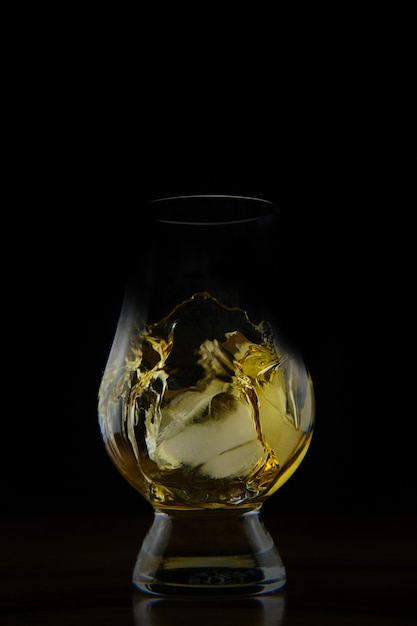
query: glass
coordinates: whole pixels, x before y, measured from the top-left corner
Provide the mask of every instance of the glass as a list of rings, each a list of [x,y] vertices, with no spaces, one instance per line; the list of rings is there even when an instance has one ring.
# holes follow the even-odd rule
[[[185,196],[153,201],[133,237],[127,263],[127,286],[119,322],[99,392],[99,421],[106,449],[119,472],[154,507],[154,523],[145,537],[132,575],[136,588],[151,594],[261,594],[276,591],[286,583],[285,567],[260,515],[262,504],[287,481],[305,456],[313,433],[314,403],[312,381],[300,355],[291,348],[280,324],[282,282],[288,270],[279,252],[278,208],[264,199],[227,196]]]

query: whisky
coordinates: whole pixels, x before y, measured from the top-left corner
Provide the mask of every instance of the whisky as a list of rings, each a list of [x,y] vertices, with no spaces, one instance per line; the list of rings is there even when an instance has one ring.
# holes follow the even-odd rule
[[[297,468],[306,452],[312,436],[313,396],[311,381],[302,363],[277,348],[272,326],[266,321],[254,325],[242,309],[227,307],[208,293],[199,292],[177,306],[159,322],[144,325],[129,337],[129,348],[123,359],[108,363],[99,391],[99,421],[108,453],[121,473],[155,508],[196,509],[239,507],[255,507],[280,487]]]

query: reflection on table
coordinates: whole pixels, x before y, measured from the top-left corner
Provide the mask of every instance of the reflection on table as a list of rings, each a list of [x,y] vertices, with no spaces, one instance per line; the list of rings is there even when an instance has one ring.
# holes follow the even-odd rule
[[[214,597],[210,599],[204,598],[159,598],[146,595],[136,591],[133,596],[133,610],[135,622],[135,626],[172,626],[178,623],[184,626],[209,624],[215,626],[225,624],[239,624],[243,626],[281,626],[285,608],[285,594],[281,592],[269,595],[250,598],[230,598]]]

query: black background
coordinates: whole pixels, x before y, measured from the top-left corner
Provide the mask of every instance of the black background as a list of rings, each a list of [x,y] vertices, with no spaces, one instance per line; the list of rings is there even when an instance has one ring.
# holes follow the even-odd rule
[[[14,138],[10,148],[14,194],[4,240],[13,239],[4,263],[6,367],[12,374],[4,394],[6,403],[2,485],[4,514],[18,516],[27,514],[140,513],[151,508],[120,476],[106,455],[97,423],[97,394],[123,299],[125,248],[134,249],[145,222],[148,199],[179,193],[227,193],[272,199],[281,209],[283,244],[277,251],[277,268],[285,268],[285,286],[279,279],[271,280],[271,296],[281,301],[286,320],[296,336],[312,375],[316,394],[316,429],[309,452],[297,472],[264,506],[277,512],[302,514],[383,515],[416,513],[413,460],[414,384],[409,360],[412,339],[410,306],[413,281],[409,275],[409,205],[400,196],[402,177],[407,175],[407,165],[399,174],[397,138],[402,132],[400,119],[392,120],[386,85],[396,81],[385,46],[367,42],[366,33],[356,31],[355,45],[347,34],[338,44],[338,33],[309,47],[298,35],[286,46],[268,31],[255,41],[250,27],[238,30],[234,21],[213,31],[191,35],[186,42],[177,34],[157,59],[169,27],[141,43],[132,63],[133,44],[127,35],[114,42],[88,29],[82,47],[67,33],[59,46],[59,30],[43,51],[40,42],[35,62],[28,54],[20,78],[24,97],[16,98]],[[217,47],[228,40],[232,26],[236,35],[226,57]]]
[[[184,177],[184,184],[169,186],[132,184],[128,192],[119,193],[119,185],[112,186],[110,196],[99,186],[88,189],[90,196],[85,202],[84,188],[76,191],[80,196],[61,209],[52,237],[27,270],[22,329],[26,344],[22,353],[21,386],[15,398],[14,440],[20,441],[13,453],[17,471],[5,474],[8,512],[20,515],[30,507],[32,512],[72,514],[90,512],[103,514],[149,511],[149,506],[122,478],[106,456],[97,422],[97,393],[119,315],[124,289],[124,246],[134,247],[146,220],[142,219],[148,197],[185,192],[245,193],[275,200],[281,208],[284,241],[277,253],[277,269],[271,280],[271,297],[281,300],[285,322],[296,337],[314,381],[316,398],[316,429],[308,455],[290,481],[264,506],[289,513],[386,514],[410,513],[415,509],[411,434],[405,396],[407,392],[390,313],[386,262],[375,223],[380,219],[338,169],[319,178],[316,167],[308,171],[296,164],[297,175],[284,176],[278,167],[274,187],[251,171],[241,177],[255,184],[228,184],[227,177],[205,183],[192,174]]]

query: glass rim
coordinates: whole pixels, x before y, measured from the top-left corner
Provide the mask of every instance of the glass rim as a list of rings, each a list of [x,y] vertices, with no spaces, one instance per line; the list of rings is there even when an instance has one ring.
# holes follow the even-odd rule
[[[189,214],[185,209],[190,210],[190,206],[183,206],[179,214],[173,215],[159,213],[155,220],[161,223],[195,226],[217,226],[253,222],[263,218],[271,217],[273,215],[277,216],[279,212],[278,206],[270,200],[263,198],[251,196],[224,194],[190,194],[188,195],[175,195],[152,199],[151,204],[155,206],[166,204],[172,207],[175,202],[183,200],[186,204],[191,200],[202,203],[206,201],[223,201],[223,204],[219,203],[216,209],[225,208],[226,203],[229,210],[223,214],[219,214],[218,210],[213,212],[213,204],[211,204],[211,210],[202,215],[197,213]],[[241,210],[241,214],[235,214],[231,215],[230,209],[233,204],[235,212]],[[195,208],[202,208],[200,203],[200,206]],[[208,206],[204,207],[207,211]]]

